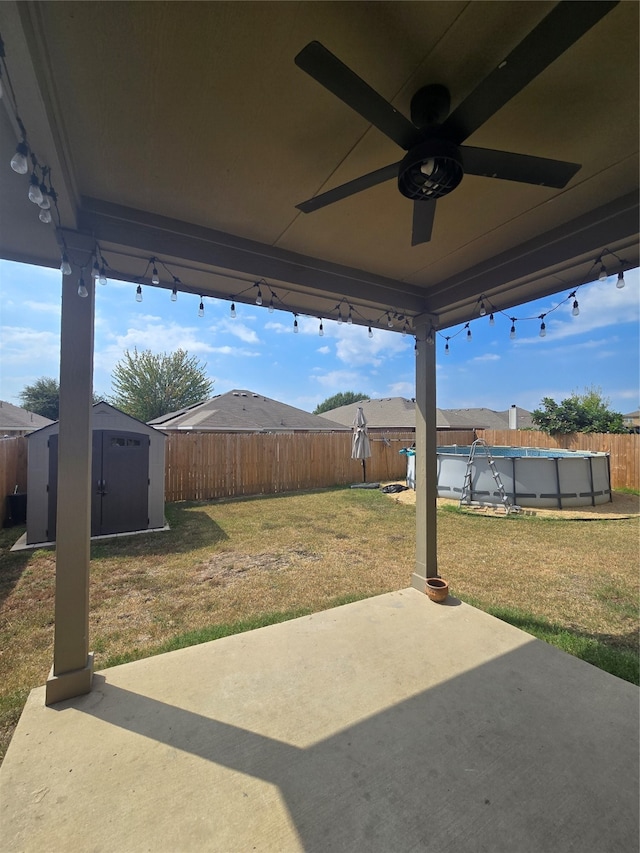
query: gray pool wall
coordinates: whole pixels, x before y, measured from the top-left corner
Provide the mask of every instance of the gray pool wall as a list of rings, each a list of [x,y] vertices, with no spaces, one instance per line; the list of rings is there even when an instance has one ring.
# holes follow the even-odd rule
[[[513,504],[528,507],[551,508],[566,508],[602,504],[611,500],[609,455],[604,453],[521,447],[490,447],[489,452],[506,494]],[[471,447],[450,446],[437,448],[438,497],[460,500]],[[501,503],[501,496],[484,449],[480,446],[475,452],[471,481],[471,500],[475,502]],[[408,456],[408,485],[416,485],[410,483],[409,469],[413,460]]]

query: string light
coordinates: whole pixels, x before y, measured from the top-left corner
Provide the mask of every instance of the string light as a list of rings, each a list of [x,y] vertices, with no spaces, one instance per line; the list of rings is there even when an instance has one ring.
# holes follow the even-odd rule
[[[255,300],[255,304],[259,306],[261,306],[263,303],[262,295],[261,290],[259,284],[256,284],[257,290],[257,295]]]
[[[485,316],[487,312],[486,313],[486,308],[484,302],[485,301],[481,298],[480,302],[479,315],[481,316]]]
[[[60,270],[63,275],[71,275],[72,269],[66,252],[63,252],[61,261]]]
[[[324,332],[322,319],[320,320],[319,331],[319,335],[320,337],[324,336]]]
[[[512,340],[516,338],[516,329],[515,324],[516,318],[511,318],[512,325],[510,331],[510,339],[513,339]]]
[[[598,277],[599,282],[600,281],[604,281],[608,278],[607,272],[605,266],[603,262],[601,262],[601,265]]]
[[[468,322],[465,326],[465,328],[467,331],[466,338],[468,343],[471,343],[472,339],[472,333]]]
[[[352,325],[353,321],[352,316],[352,308],[353,307],[349,306],[349,310],[347,319],[347,323],[348,325]]]
[[[616,285],[616,289],[620,289],[624,288],[625,284],[624,274],[622,270],[618,272],[618,275]]]
[[[546,336],[546,326],[544,321],[544,317],[547,315],[543,314],[538,317],[541,321],[539,336],[543,338],[544,337]]]
[[[28,193],[28,197],[31,202],[38,205],[43,201],[43,196],[41,191],[39,182],[34,170],[31,175]]]
[[[201,296],[199,305],[198,314],[199,318],[204,316],[204,304]]]
[[[445,350],[445,355],[448,356],[450,355],[450,350],[449,343],[450,337],[448,336],[446,337]]]
[[[405,321],[402,330],[402,335],[404,338],[407,334],[409,330],[408,322],[405,318]]]
[[[393,320],[390,314],[391,313],[387,313],[388,320],[387,323],[387,327],[390,329],[392,329],[394,325]]]
[[[580,312],[579,305],[577,298],[575,298],[575,291],[574,293],[570,295],[574,297],[574,299],[572,307],[572,312],[571,312],[573,316],[578,316]]]
[[[106,270],[104,264],[100,267],[98,282],[99,281],[100,286],[101,285],[107,285],[107,277]]]
[[[369,326],[368,329],[368,336],[370,339],[373,338],[373,332],[371,326]]]
[[[431,346],[435,345],[435,331],[433,325],[431,325],[428,333],[426,339],[427,344]]]
[[[16,151],[11,160],[10,165],[14,172],[18,174],[26,174],[28,171],[28,156],[29,150],[25,140],[24,139],[16,146]]]
[[[236,307],[234,302],[232,302],[231,305],[230,310],[230,314],[231,318],[235,318],[237,316],[236,311]]]
[[[41,209],[39,213],[39,218],[41,222],[47,224],[52,222],[52,217],[51,213],[49,209]]]
[[[153,285],[159,285],[160,281],[158,271],[155,265],[153,267],[151,281]]]
[[[273,298],[273,296],[272,296],[269,303],[268,310],[269,313],[274,313],[275,308]]]
[[[297,317],[294,316],[293,330],[294,334],[298,334],[299,330],[298,321],[297,322]]]
[[[84,298],[88,297],[88,291],[84,279],[83,275],[81,274],[78,284],[78,288],[77,292],[80,297]]]
[[[489,320],[489,325],[493,327],[494,325],[495,327],[495,321],[494,314],[492,313],[490,313]]]
[[[178,297],[177,287],[176,289],[175,285],[172,290],[170,299],[172,302],[176,302]]]
[[[140,284],[139,283],[136,289],[136,297],[135,295],[136,302],[140,303],[143,301],[142,288]]]
[[[340,325],[342,325],[343,324],[343,320],[340,308],[338,308],[337,324]]]
[[[100,277],[100,270],[97,258],[94,261],[92,268],[92,274],[91,272],[92,277],[94,280]]]

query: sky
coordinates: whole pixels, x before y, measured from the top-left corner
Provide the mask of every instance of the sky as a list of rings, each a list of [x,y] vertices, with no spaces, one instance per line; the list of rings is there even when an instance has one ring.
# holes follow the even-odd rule
[[[293,335],[293,315],[283,312],[269,313],[266,307],[236,303],[237,318],[231,319],[229,302],[205,298],[205,317],[198,317],[199,297],[181,293],[172,304],[169,291],[144,286],[143,303],[135,302],[135,285],[110,280],[106,286],[96,285],[94,392],[107,400],[112,392],[111,373],[126,349],[149,349],[158,354],[180,348],[197,357],[214,383],[214,395],[237,389],[249,390],[308,411],[337,392],[354,391],[374,398],[415,396],[414,337],[375,327],[371,340],[366,327],[325,320],[323,338],[316,318],[299,317],[299,334]],[[543,396],[560,401],[573,392],[598,387],[613,410],[625,414],[639,408],[639,275],[637,269],[625,273],[626,287],[616,289],[616,275],[578,288],[579,316],[573,316],[568,291],[509,310],[509,316],[535,318],[546,312],[546,337],[539,337],[540,319],[516,322],[516,339],[510,340],[510,319],[498,313],[492,328],[487,315],[470,321],[471,341],[460,325],[437,335],[437,405],[441,408],[488,408],[501,411],[514,404],[530,411],[540,406]],[[61,293],[59,271],[0,260],[0,399],[20,406],[19,391],[42,376],[58,378]],[[450,336],[449,355],[445,355],[445,335]]]

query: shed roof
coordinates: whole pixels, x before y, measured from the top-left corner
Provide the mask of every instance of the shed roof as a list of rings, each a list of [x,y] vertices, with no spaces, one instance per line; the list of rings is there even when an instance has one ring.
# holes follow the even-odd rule
[[[93,429],[100,429],[99,415],[109,413],[117,413],[120,420],[124,423],[130,422],[131,431],[141,432],[151,436],[157,435],[161,430],[155,429],[147,424],[104,401],[100,401],[92,405],[92,413]],[[46,433],[54,433],[58,431],[59,421],[49,421],[48,424],[29,434],[28,438]]]
[[[345,430],[341,423],[315,415],[249,390],[235,389],[179,411],[166,414],[149,422],[153,426],[168,430],[178,430],[235,432],[239,431],[256,432],[325,431]]]

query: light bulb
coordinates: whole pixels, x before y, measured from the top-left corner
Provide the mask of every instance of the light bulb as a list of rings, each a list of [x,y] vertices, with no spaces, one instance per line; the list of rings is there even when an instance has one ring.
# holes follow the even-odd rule
[[[236,315],[236,310],[235,303],[232,303],[230,309],[230,314],[231,318],[234,318],[238,315]]]
[[[445,345],[445,355],[448,356],[450,355],[450,349],[448,341],[448,338],[447,341]]]
[[[273,299],[272,297],[269,303],[268,310],[269,313],[273,313],[275,309],[274,302],[273,304]]]
[[[16,151],[10,162],[11,167],[17,174],[26,174],[28,171],[28,162],[27,158],[28,152],[28,147],[24,140],[17,144]]]
[[[297,319],[294,319],[293,330],[294,334],[298,334],[299,330],[298,323]]]
[[[204,316],[204,304],[202,300],[201,300],[199,304],[198,314],[199,318]]]
[[[510,331],[510,339],[515,339],[516,335],[516,331],[515,324],[512,323],[512,325]]]
[[[489,325],[491,326],[495,326],[495,322],[494,315],[493,313],[490,313],[489,320]]]
[[[469,343],[472,341],[472,333],[470,328],[467,328],[467,333],[466,338]]]
[[[259,287],[255,302],[256,305],[261,306],[263,303],[262,295]]]
[[[39,220],[46,224],[51,223],[52,219],[50,210],[46,209],[41,209],[39,215]]]
[[[73,272],[66,253],[63,253],[61,261],[60,270],[63,275],[69,275]]]
[[[85,298],[88,296],[88,291],[85,284],[84,278],[81,276],[78,283],[78,288],[77,292],[80,297]]]
[[[372,329],[369,325],[368,330],[368,336],[369,338],[373,338],[373,334]]]
[[[143,300],[142,289],[140,284],[139,284],[136,289],[136,297],[135,295],[136,302],[141,303]]]
[[[28,193],[29,200],[38,205],[43,201],[43,197],[40,188],[35,172],[33,172],[30,179],[30,183]]]
[[[434,331],[432,326],[427,336],[426,341],[428,345],[433,346],[435,343],[435,336]]]
[[[39,205],[42,209],[47,210],[51,207],[49,195],[46,187],[43,182],[40,185],[40,190],[43,197]]]
[[[599,272],[598,279],[599,281],[603,281],[607,279],[607,272],[605,267],[603,263],[602,262],[601,267]]]
[[[618,276],[616,284],[616,288],[620,289],[624,288],[625,284],[624,275],[623,271],[618,272]]]
[[[319,331],[319,335],[320,337],[324,336],[324,332],[323,325],[322,321],[320,321]]]
[[[483,300],[482,299],[480,304],[479,315],[481,316],[485,316],[487,312]]]
[[[572,315],[574,316],[578,316],[580,312],[579,305],[577,299],[574,299],[572,310]]]
[[[539,334],[540,337],[545,337],[546,335],[546,326],[543,320],[541,323]]]
[[[340,308],[338,312],[337,323],[338,325],[342,325],[343,321],[342,315],[340,310]]]
[[[350,308],[349,311],[347,319],[347,323],[348,325],[352,325],[352,313]]]
[[[102,265],[99,272],[99,276],[98,280],[100,285],[104,285],[103,286],[107,284],[107,276],[105,267]]]
[[[152,272],[152,276],[151,281],[153,285],[157,285],[161,282],[160,281],[157,269],[154,265]]]
[[[172,302],[176,302],[178,297],[177,296],[177,288],[174,287],[172,290],[170,299]]]
[[[387,326],[389,329],[393,328],[393,320],[391,317],[391,315],[388,315],[388,319]]]
[[[402,331],[402,335],[404,338],[407,334],[408,330],[408,325],[406,319]]]
[[[98,278],[100,274],[100,269],[97,260],[95,260],[92,267],[92,277],[94,280]]]

